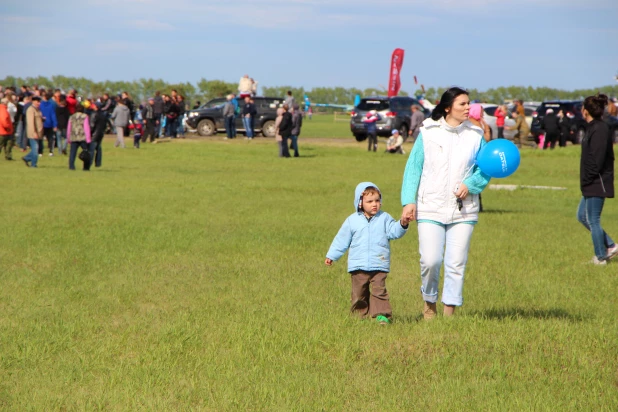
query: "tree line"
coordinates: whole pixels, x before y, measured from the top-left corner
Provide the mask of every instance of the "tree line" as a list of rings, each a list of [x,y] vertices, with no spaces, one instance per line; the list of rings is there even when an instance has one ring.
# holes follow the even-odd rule
[[[0,81],[0,85],[19,87],[24,84],[29,85],[37,84],[42,87],[66,90],[73,88],[77,89],[80,95],[87,97],[98,97],[104,93],[119,94],[124,91],[130,93],[135,100],[144,101],[158,91],[168,94],[173,88],[193,104],[198,100],[203,103],[211,99],[224,96],[230,93],[237,93],[238,84],[219,80],[200,79],[195,85],[189,82],[169,83],[161,79],[142,79],[130,81],[113,81],[107,80],[98,82],[82,77],[70,77],[57,75],[48,78],[43,76],[22,78],[13,76],[8,76]],[[469,89],[471,99],[485,102],[500,103],[507,100],[518,99],[526,101],[540,101],[556,99],[580,99],[599,92],[612,96],[618,96],[618,85],[614,86],[605,86],[594,89],[579,89],[570,91],[545,87],[515,86],[491,88],[485,91]],[[353,104],[356,95],[367,96],[386,95],[386,91],[374,88],[315,87],[311,89],[288,86],[262,86],[262,96],[284,97],[287,91],[291,91],[300,104],[305,93],[313,103]],[[434,103],[448,87],[430,87],[424,91],[417,89],[413,94],[422,96]],[[409,95],[404,90],[399,95]]]

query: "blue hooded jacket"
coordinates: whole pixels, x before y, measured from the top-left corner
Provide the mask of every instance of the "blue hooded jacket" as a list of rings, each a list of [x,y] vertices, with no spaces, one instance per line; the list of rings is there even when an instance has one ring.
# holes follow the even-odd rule
[[[43,128],[57,128],[57,120],[56,113],[54,105],[50,100],[46,101],[41,99],[40,106],[40,110],[43,117],[45,117]]]
[[[349,248],[348,261],[348,273],[356,270],[390,272],[390,240],[401,238],[407,232],[407,228],[402,227],[400,222],[394,219],[388,213],[381,211],[369,219],[365,216],[360,207],[361,195],[366,188],[372,186],[378,188],[375,184],[368,182],[363,182],[356,186],[354,202],[355,212],[346,219],[332,243],[326,257],[334,261],[338,260]]]

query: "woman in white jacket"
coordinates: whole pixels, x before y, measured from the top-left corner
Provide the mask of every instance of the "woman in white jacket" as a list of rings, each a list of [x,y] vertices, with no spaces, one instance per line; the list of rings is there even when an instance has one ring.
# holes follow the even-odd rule
[[[478,220],[479,195],[489,182],[490,177],[481,172],[475,164],[477,154],[484,145],[483,130],[468,121],[470,102],[467,91],[454,87],[447,90],[434,110],[431,118],[424,121],[407,163],[402,186],[402,217],[417,221],[422,285],[421,292],[425,302],[423,312],[425,319],[436,317],[440,269],[444,261],[444,286],[442,296],[445,316],[454,315],[455,307],[463,305],[463,282],[470,241],[474,226]]]

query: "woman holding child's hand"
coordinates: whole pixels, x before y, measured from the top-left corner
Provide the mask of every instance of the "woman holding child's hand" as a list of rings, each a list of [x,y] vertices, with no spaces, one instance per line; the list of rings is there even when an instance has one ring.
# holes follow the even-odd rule
[[[470,102],[467,91],[454,87],[447,90],[434,110],[431,118],[424,121],[407,163],[402,186],[402,219],[415,220],[418,228],[421,274],[421,291],[424,302],[423,314],[426,320],[437,316],[438,286],[441,266],[444,261],[444,286],[442,296],[445,316],[453,315],[455,307],[463,305],[463,282],[470,241],[474,226],[478,220],[479,195],[489,182],[490,177],[484,174],[475,164],[476,155],[485,144],[483,130],[468,121]]]

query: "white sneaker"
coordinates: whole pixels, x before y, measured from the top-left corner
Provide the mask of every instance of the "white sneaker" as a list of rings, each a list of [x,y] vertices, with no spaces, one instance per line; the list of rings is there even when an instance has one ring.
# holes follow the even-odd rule
[[[589,262],[595,265],[607,265],[607,260],[599,260],[595,255],[592,260]]]
[[[38,157],[42,157],[42,154],[39,154]]]
[[[54,155],[53,153],[49,153],[50,158],[51,156],[55,156]]]
[[[617,255],[618,255],[618,243],[611,248],[608,248],[607,251],[607,260],[611,259]]]

